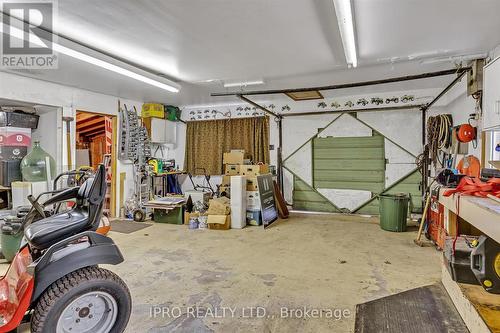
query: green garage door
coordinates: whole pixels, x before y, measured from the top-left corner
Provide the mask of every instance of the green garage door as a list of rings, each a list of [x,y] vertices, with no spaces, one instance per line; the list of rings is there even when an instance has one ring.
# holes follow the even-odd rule
[[[328,212],[340,212],[340,210],[314,189],[307,184],[296,176],[294,176],[293,199],[293,205],[294,209],[305,211]]]
[[[313,183],[315,188],[363,190],[379,193],[383,191],[385,179],[385,164],[384,137],[375,133],[374,135],[365,137],[335,137],[317,138],[313,139]]]
[[[316,138],[312,139],[313,169],[313,187],[308,185],[298,177],[294,176],[294,183],[293,200],[295,209],[311,211],[336,212],[340,210],[315,189],[321,188],[328,189],[340,189],[363,190],[372,192],[372,198],[355,211],[355,213],[374,215],[378,214],[378,201],[375,196],[381,193],[408,193],[412,194],[413,212],[422,212],[421,195],[421,176],[418,171],[414,171],[388,188],[385,188],[385,138],[374,130],[372,137],[336,137]]]

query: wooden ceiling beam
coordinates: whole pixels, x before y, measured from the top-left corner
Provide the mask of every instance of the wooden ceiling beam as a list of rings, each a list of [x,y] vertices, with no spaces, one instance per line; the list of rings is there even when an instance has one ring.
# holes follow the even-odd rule
[[[93,131],[89,131],[84,133],[80,133],[80,136],[87,137],[92,137],[102,133],[103,135],[105,132],[105,130],[103,129],[96,129]]]
[[[77,122],[80,121],[82,121],[86,119],[92,118],[97,116],[97,115],[89,113],[85,113],[77,112],[76,118]]]
[[[92,132],[97,130],[101,131],[105,131],[105,127],[104,124],[100,124],[96,125],[90,126],[83,128],[77,129],[77,133],[82,134],[89,133],[87,132]]]
[[[86,129],[90,128],[99,127],[103,127],[104,129],[105,123],[104,118],[100,119],[96,119],[83,122],[79,123],[77,123],[77,127],[76,128],[77,132],[85,131]]]

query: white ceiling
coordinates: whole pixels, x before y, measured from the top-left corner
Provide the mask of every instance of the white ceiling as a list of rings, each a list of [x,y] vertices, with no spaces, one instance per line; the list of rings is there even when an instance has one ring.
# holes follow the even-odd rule
[[[500,21],[497,16],[500,11],[500,0],[480,0],[476,1],[462,0],[354,0],[354,6],[360,63],[365,64],[377,62],[386,62],[391,59],[402,60],[408,60],[408,57],[417,59],[434,58],[445,56],[487,52],[500,43]]]
[[[175,104],[193,104],[225,101],[231,98],[210,98],[208,92],[225,91],[220,81],[245,81],[262,79],[267,83],[257,89],[296,87],[339,83],[418,73],[452,67],[451,62],[421,63],[426,60],[465,54],[486,53],[500,43],[500,21],[497,17],[500,10],[500,0],[481,0],[472,2],[468,0],[352,0],[354,4],[359,64],[357,69],[347,70],[332,0],[193,0],[189,1],[133,0],[66,0],[58,2],[58,25],[55,30],[65,36],[167,76],[183,85],[181,93],[175,95],[61,55],[58,70],[24,72],[20,74],[132,99],[157,101]],[[421,88],[443,86],[448,79],[415,84]]]

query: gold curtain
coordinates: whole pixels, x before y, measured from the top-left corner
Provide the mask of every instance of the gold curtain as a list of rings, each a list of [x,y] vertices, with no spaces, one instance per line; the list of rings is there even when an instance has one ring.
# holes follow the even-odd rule
[[[270,159],[269,144],[269,117],[256,117],[254,118],[244,118],[187,122],[186,136],[185,169],[194,175],[206,173],[212,175],[218,175],[223,174],[223,153],[235,149],[243,149],[251,156],[254,163],[262,162],[268,164]]]

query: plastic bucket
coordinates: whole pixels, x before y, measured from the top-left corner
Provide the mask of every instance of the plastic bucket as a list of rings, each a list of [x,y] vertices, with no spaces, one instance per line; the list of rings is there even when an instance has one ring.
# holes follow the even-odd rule
[[[402,232],[406,231],[406,225],[408,212],[409,196],[405,194],[384,194],[379,196],[380,227],[384,230],[395,232]]]

